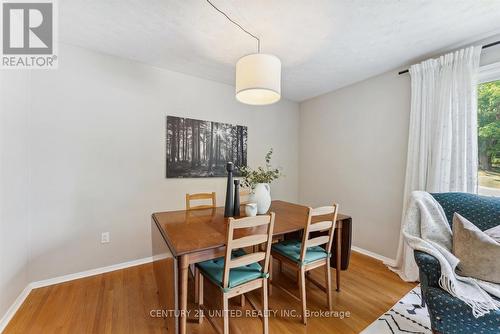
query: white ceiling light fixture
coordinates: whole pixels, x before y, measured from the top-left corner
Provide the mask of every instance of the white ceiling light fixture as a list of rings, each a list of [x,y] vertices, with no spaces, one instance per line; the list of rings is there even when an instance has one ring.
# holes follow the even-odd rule
[[[236,99],[242,103],[252,105],[268,105],[279,101],[281,97],[281,62],[279,58],[273,55],[260,53],[260,39],[256,36],[248,31],[215,6],[210,0],[206,0],[211,6],[226,17],[230,21],[246,33],[257,40],[257,53],[253,54],[247,55],[239,59],[236,65],[236,78],[235,82],[236,94]]]

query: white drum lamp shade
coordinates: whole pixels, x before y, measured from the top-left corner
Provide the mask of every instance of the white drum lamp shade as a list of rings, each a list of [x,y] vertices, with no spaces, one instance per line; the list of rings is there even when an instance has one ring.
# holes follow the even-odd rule
[[[257,53],[245,56],[239,59],[236,65],[236,99],[243,103],[251,105],[266,105],[274,103],[280,100],[281,94],[281,61],[277,57],[273,55]]]

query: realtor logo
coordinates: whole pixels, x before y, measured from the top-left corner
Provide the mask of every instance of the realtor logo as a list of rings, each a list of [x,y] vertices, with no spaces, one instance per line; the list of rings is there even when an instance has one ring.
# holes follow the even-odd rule
[[[28,3],[11,0],[4,0],[2,3],[2,57],[1,68],[29,69],[38,68],[53,68],[57,67],[57,57],[55,53],[55,10],[55,5],[52,1],[44,0],[33,1]]]

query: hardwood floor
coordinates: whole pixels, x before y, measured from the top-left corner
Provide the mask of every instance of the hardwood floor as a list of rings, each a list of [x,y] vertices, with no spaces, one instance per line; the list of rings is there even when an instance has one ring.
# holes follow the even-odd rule
[[[5,330],[4,334],[15,333],[156,333],[165,332],[162,319],[151,317],[150,312],[159,308],[156,297],[156,287],[151,263],[139,266],[33,290]],[[353,252],[349,270],[342,272],[342,291],[333,293],[333,310],[338,312],[337,317],[313,316],[309,318],[307,326],[301,325],[300,314],[301,304],[278,287],[273,287],[273,293],[269,300],[269,309],[277,312],[269,321],[271,333],[358,333],[392,306],[416,284],[403,282],[380,262],[360,254]],[[243,316],[230,319],[230,333],[261,333],[262,327],[260,318]],[[307,287],[307,308],[311,311],[327,311],[325,293],[309,281]],[[296,275],[285,268],[285,274],[277,274],[278,265],[274,265],[274,282],[298,295],[295,280]],[[244,313],[252,311],[251,302],[260,310],[260,290],[246,295],[248,301],[244,307],[239,306],[239,298],[232,299],[230,305],[235,314],[240,311]],[[205,279],[205,305],[210,311],[220,308],[221,295]],[[188,333],[216,333],[210,322],[205,319],[202,324],[188,322]],[[324,283],[324,270],[313,270],[311,274],[315,280]],[[221,330],[222,319],[215,317],[212,322]],[[193,292],[192,281],[189,291]],[[189,299],[193,300],[192,294]]]

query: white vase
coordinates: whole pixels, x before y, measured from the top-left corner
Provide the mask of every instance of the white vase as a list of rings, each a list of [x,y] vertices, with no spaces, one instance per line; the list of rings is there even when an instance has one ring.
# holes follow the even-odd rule
[[[252,217],[257,215],[257,204],[255,203],[249,203],[245,205],[245,213],[247,217]]]
[[[270,188],[269,184],[265,183],[258,183],[253,190],[249,197],[249,202],[257,204],[257,214],[266,214],[269,209],[271,205],[271,201]]]

